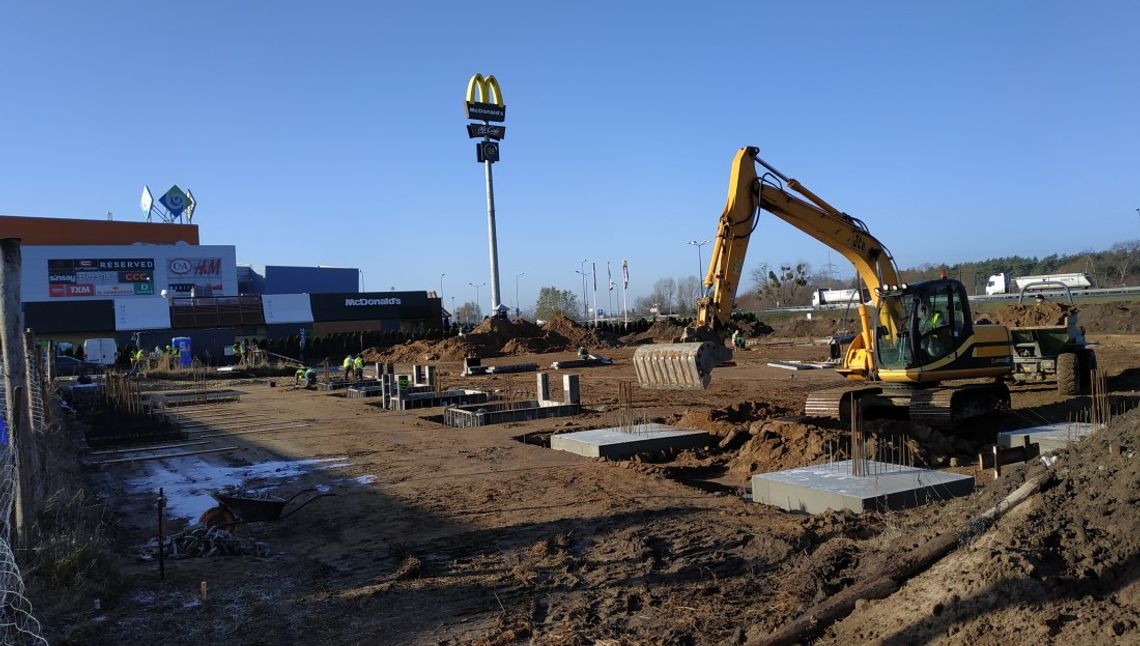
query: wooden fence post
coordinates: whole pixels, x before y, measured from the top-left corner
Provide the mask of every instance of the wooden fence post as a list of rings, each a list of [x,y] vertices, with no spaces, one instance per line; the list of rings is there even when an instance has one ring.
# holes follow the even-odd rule
[[[0,239],[0,351],[2,351],[7,424],[9,433],[7,450],[15,463],[17,475],[16,510],[16,529],[19,545],[25,549],[30,546],[31,527],[35,517],[34,477],[37,472],[33,467],[35,451],[29,419],[31,413],[20,415],[20,409],[27,406],[23,389],[28,385],[20,304],[21,242],[18,238]]]

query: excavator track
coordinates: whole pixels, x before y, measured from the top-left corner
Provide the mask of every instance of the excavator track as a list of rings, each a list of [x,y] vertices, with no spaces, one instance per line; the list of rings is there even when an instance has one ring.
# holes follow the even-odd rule
[[[805,404],[805,415],[812,417],[822,417],[845,421],[849,420],[851,398],[877,395],[883,389],[879,386],[862,383],[813,392],[809,395]]]
[[[812,393],[805,404],[805,415],[830,418],[845,422],[849,420],[850,398],[855,396],[864,412],[873,407],[885,407],[906,410],[911,421],[944,431],[950,431],[970,419],[1009,408],[1010,398],[1008,389],[1002,384],[972,384],[918,388],[904,385],[885,384],[876,386],[866,385],[835,388]]]

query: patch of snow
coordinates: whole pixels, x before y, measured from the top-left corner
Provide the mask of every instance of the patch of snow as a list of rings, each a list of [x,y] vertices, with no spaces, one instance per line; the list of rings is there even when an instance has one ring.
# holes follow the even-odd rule
[[[353,478],[353,481],[361,485],[367,485],[372,483],[377,480],[377,476],[373,475],[364,475]]]
[[[186,457],[145,463],[146,474],[126,482],[130,494],[154,495],[162,487],[167,500],[167,509],[172,516],[195,521],[204,512],[217,504],[208,492],[229,488],[271,490],[276,486],[295,479],[308,472],[349,466],[350,462],[346,457],[281,461],[270,461],[235,467],[214,464],[195,457]]]

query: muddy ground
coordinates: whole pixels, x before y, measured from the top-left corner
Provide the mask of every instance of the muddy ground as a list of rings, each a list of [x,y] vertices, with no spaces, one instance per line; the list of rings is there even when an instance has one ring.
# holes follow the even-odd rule
[[[617,424],[617,381],[634,379],[629,346],[606,350],[616,365],[580,370],[585,413],[577,417],[466,429],[439,425],[439,409],[398,413],[379,410],[373,402],[247,380],[225,384],[242,392],[241,401],[182,410],[194,445],[180,450],[232,449],[187,457],[86,467],[86,476],[105,507],[104,519],[122,582],[86,598],[31,588],[38,614],[54,644],[160,643],[165,644],[699,644],[744,643],[773,629],[829,595],[884,569],[937,533],[958,526],[1020,484],[1029,468],[1013,469],[999,479],[979,478],[974,496],[895,513],[798,515],[745,500],[750,473],[827,460],[826,442],[842,438],[838,428],[783,416],[798,413],[809,391],[840,382],[831,371],[790,372],[765,365],[771,359],[823,359],[826,346],[769,341],[737,354],[737,366],[718,369],[711,389],[700,393],[636,391],[634,409],[638,418],[704,427],[717,433],[712,449],[613,462],[587,459],[543,447],[549,433]],[[1138,424],[1135,412],[1111,432],[1124,450],[1110,461],[1104,439],[1058,461],[1057,479],[1042,494],[887,599],[867,605],[817,638],[820,643],[1042,643],[1099,644],[1140,640],[1136,561]],[[326,459],[298,477],[270,485],[287,494],[312,486],[332,494],[279,522],[238,525],[234,534],[268,544],[271,557],[209,557],[167,562],[162,582],[155,562],[137,560],[138,547],[156,535],[155,485],[206,486],[210,469],[303,459]],[[972,473],[971,453],[1001,429],[1071,418],[1087,405],[1086,398],[1062,399],[1047,385],[1014,387],[1012,412],[959,438],[909,438],[918,459],[953,458],[959,471]],[[1140,387],[1140,336],[1098,336],[1098,353],[1117,407],[1135,405]],[[440,362],[444,384],[484,388],[515,398],[533,396],[534,374],[461,378],[459,362]],[[570,352],[491,359],[491,364],[571,358]],[[170,532],[189,522],[168,512]]]

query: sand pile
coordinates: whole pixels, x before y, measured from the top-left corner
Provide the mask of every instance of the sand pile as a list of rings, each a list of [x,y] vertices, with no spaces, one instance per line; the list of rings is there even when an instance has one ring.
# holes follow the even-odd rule
[[[1078,310],[1067,303],[1051,302],[1046,301],[1041,303],[1021,304],[1010,305],[1001,309],[989,319],[994,323],[1008,327],[1056,326],[1064,325],[1066,318],[1070,313]]]

